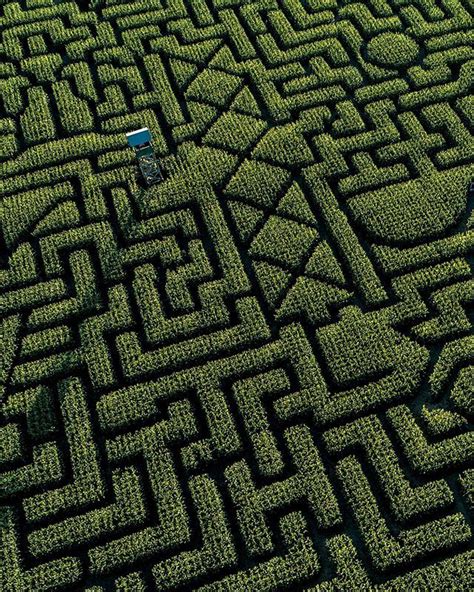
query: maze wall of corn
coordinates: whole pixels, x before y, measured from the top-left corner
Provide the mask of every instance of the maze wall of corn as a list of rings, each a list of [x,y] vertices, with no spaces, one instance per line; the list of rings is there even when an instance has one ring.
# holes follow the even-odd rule
[[[473,4],[466,0],[0,0],[0,592],[187,592],[468,591],[473,584],[474,412],[473,260],[474,50]],[[145,188],[125,133],[148,126],[165,180]]]

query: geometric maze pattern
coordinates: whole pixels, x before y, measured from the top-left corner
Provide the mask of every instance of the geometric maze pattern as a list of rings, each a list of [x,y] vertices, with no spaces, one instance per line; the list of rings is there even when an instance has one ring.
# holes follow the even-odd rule
[[[92,8],[84,2],[53,0],[0,1],[0,591],[83,590],[87,592],[173,590],[233,591],[314,590],[467,590],[471,581],[474,495],[472,272],[474,194],[467,191],[473,175],[472,8],[467,0],[195,0],[105,1]],[[140,189],[124,133],[144,125],[150,127],[167,180],[145,191]]]

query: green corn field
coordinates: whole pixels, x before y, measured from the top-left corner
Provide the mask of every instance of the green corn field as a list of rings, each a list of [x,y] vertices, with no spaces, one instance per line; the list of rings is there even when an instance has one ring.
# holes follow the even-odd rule
[[[468,0],[0,0],[0,592],[367,592],[466,592],[473,587],[474,416],[474,139],[474,8]],[[164,180],[147,187],[125,134],[148,126]]]

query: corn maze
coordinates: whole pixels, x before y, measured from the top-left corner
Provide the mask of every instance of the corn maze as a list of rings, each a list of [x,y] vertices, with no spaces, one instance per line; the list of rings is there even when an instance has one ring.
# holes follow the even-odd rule
[[[473,362],[474,141],[474,35],[472,3],[465,0],[0,0],[0,592],[81,591],[89,592],[440,591],[473,589],[474,568],[472,507],[474,503]],[[148,126],[165,180],[145,190],[125,133]]]

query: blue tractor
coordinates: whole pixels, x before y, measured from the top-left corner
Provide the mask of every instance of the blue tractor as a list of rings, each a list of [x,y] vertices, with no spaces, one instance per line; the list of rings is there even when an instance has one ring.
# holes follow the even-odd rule
[[[147,128],[142,128],[140,129],[126,134],[126,135],[129,146],[135,149],[136,156],[138,160],[139,167],[143,177],[147,185],[150,186],[156,183],[163,181],[163,175],[162,173],[151,143],[152,138],[150,130]]]

